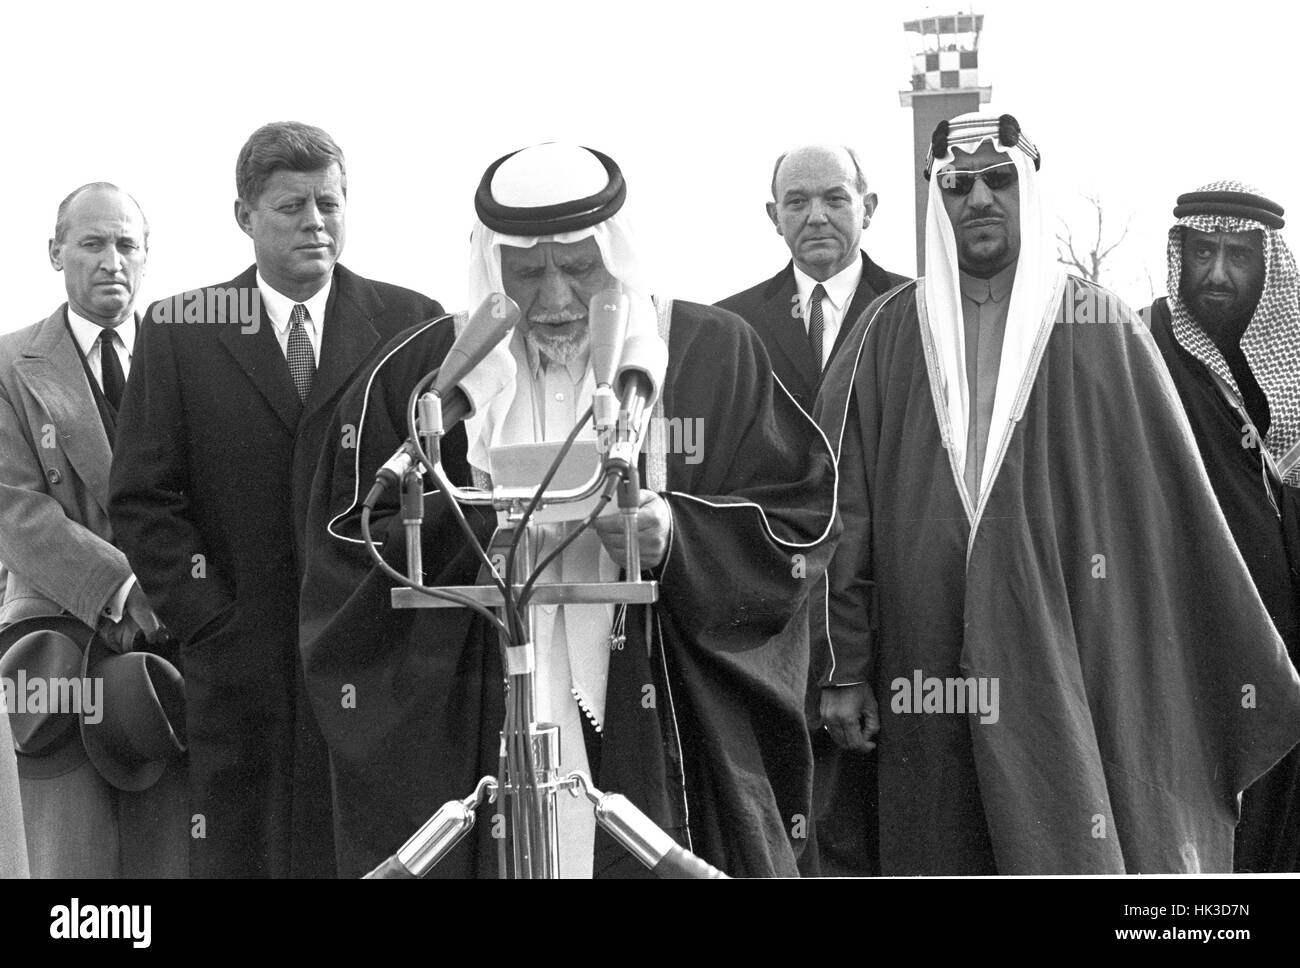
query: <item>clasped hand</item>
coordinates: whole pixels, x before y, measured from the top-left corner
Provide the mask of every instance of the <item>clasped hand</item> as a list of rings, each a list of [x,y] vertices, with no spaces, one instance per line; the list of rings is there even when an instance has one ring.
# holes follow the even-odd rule
[[[857,685],[822,687],[820,701],[820,714],[825,728],[835,743],[842,748],[866,752],[874,750],[876,746],[874,738],[879,728],[879,713],[874,693],[869,684],[863,683]]]

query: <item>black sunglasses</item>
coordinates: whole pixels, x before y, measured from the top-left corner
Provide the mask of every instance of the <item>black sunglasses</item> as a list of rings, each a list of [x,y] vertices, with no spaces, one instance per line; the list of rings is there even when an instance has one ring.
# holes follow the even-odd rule
[[[1008,161],[982,169],[970,171],[946,167],[938,173],[940,189],[946,194],[956,196],[966,196],[972,191],[977,180],[982,179],[989,190],[996,192],[1007,188],[1017,183],[1018,175],[1013,161]]]

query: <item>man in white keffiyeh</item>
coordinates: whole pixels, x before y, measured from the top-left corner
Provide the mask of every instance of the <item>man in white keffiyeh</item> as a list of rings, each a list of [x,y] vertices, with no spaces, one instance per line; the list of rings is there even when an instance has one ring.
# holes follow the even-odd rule
[[[1234,543],[1151,335],[1122,301],[1089,281],[1061,275],[1039,201],[1039,153],[1012,116],[968,115],[938,124],[931,141],[925,277],[879,298],[854,325],[825,376],[815,413],[835,448],[840,474],[837,502],[845,530],[828,572],[826,605],[814,609],[814,646],[835,659],[827,688],[844,732],[877,742],[881,871],[890,875],[1198,872],[1230,870],[1239,795],[1300,741],[1300,683]],[[1260,698],[1243,707],[1243,682]]]
[[[1169,298],[1156,301],[1149,311],[1153,334],[1174,379],[1216,495],[1262,599],[1295,662],[1300,651],[1300,282],[1294,258],[1281,235],[1283,208],[1240,181],[1216,181],[1179,197],[1168,239]],[[1243,871],[1296,871],[1300,864],[1300,755],[1294,751],[1245,793],[1236,840],[1235,870]]]
[[[502,291],[521,307],[517,330],[461,384],[477,409],[443,444],[444,465],[452,481],[536,486],[541,474],[519,456],[554,449],[581,417],[594,392],[588,335],[590,299],[616,282],[630,300],[629,342],[666,344],[666,369],[654,375],[660,392],[642,458],[638,527],[642,570],[659,585],[654,605],[537,604],[528,627],[535,648],[537,716],[561,726],[561,771],[588,770],[599,789],[623,794],[683,846],[732,875],[793,877],[808,838],[812,760],[805,723],[808,592],[822,577],[836,529],[834,467],[825,438],[778,382],[758,336],[735,314],[677,299],[653,302],[623,207],[627,189],[617,163],[599,151],[552,143],[515,151],[489,166],[476,193],[469,290],[471,306]],[[391,609],[391,580],[372,564],[357,531],[358,489],[406,437],[406,407],[412,387],[445,358],[453,336],[450,319],[430,321],[400,336],[340,406],[314,489],[303,607],[305,672],[333,757],[343,874],[364,873],[393,852],[437,807],[499,769],[503,664],[497,629],[460,611]],[[560,810],[560,869],[563,876],[630,876],[646,870],[594,824],[588,805],[564,796]],[[423,559],[427,585],[473,584],[479,567],[443,495],[426,495]],[[621,528],[599,519],[552,562],[540,581],[565,584],[617,578],[622,560]],[[476,834],[437,867],[443,876],[496,873],[499,826],[481,817]],[[551,505],[534,522],[535,549],[544,555],[575,526]],[[388,555],[402,555],[405,537],[391,506],[377,508],[373,528]],[[344,682],[371,699],[340,716],[337,698]],[[500,521],[476,512],[468,516],[485,544]],[[692,455],[675,429],[694,428],[707,435]],[[596,436],[587,428],[573,446],[596,460]],[[345,442],[344,427],[355,427],[355,447]]]
[[[621,203],[621,175],[611,183],[609,159],[576,145],[549,143],[512,153],[493,166],[476,201],[479,216],[471,235],[470,306],[478,305],[495,292],[505,292],[518,302],[522,315],[514,334],[495,353],[509,356],[512,376],[496,394],[483,399],[467,424],[470,465],[496,479],[508,471],[515,446],[549,442],[558,447],[591,399],[596,387],[590,361],[588,302],[596,292],[618,285],[630,301],[629,331],[640,339],[659,340],[651,295],[643,280],[634,237]],[[618,615],[613,605],[540,605],[530,630],[538,656],[538,719],[559,724],[563,735],[561,773],[592,770],[584,743],[577,741],[585,729],[604,731],[611,634]],[[612,512],[567,548],[542,576],[546,582],[610,581],[618,577],[623,531]],[[560,801],[561,867],[571,876],[591,876],[595,822],[588,804],[567,796]],[[658,565],[667,549],[671,520],[665,499],[646,490],[640,515],[643,560],[647,568]],[[577,521],[534,524],[529,530],[540,558],[577,527]],[[593,199],[580,213],[567,212],[565,220],[535,214],[540,206],[573,205],[573,199]],[[595,440],[590,424],[578,440]],[[611,553],[600,553],[603,541]]]
[[[975,505],[993,478],[1000,441],[1009,433],[1016,390],[1026,374],[1045,315],[1059,304],[1063,279],[1051,256],[1036,176],[1040,161],[1038,149],[1024,137],[1015,121],[970,114],[948,121],[944,144],[932,143],[926,233],[926,263],[923,283],[927,320],[945,380],[954,456],[963,468],[970,504]]]

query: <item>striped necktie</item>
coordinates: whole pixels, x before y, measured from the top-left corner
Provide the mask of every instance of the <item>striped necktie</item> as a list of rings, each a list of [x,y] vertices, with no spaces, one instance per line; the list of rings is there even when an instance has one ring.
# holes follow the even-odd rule
[[[295,303],[291,316],[291,327],[289,332],[286,355],[292,378],[301,400],[305,402],[310,392],[316,367],[314,354],[311,342],[305,330],[304,323],[309,317],[305,305]]]
[[[808,336],[813,355],[819,372],[823,369],[824,361],[823,353],[824,347],[824,318],[821,304],[826,295],[826,290],[819,282],[814,288],[810,299],[809,310],[809,325]]]
[[[99,335],[101,371],[101,384],[105,397],[115,411],[120,409],[125,380],[124,373],[116,349],[119,338],[115,330],[104,328]]]

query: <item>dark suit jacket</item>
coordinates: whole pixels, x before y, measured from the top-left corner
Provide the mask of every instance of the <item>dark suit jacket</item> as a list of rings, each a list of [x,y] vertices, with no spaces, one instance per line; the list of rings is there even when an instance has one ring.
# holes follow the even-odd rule
[[[145,316],[120,417],[111,481],[110,516],[121,545],[160,618],[183,641],[194,810],[204,818],[194,840],[194,873],[199,876],[328,875],[334,867],[327,756],[301,689],[297,610],[306,514],[314,472],[334,405],[350,381],[392,335],[442,311],[438,304],[415,292],[362,278],[337,265],[324,320],[320,361],[307,402],[301,403],[269,319],[247,293],[256,291],[255,266],[225,285],[201,290],[202,307],[190,315],[178,296],[152,305]],[[242,325],[234,308],[256,305],[256,325]]]
[[[774,372],[803,409],[811,414],[821,379],[822,369],[814,358],[802,320],[794,315],[796,288],[793,265],[791,261],[776,276],[751,288],[720,301],[715,305],[736,313],[746,320],[759,335],[771,358]],[[908,279],[880,268],[863,252],[863,271],[860,283],[842,321],[832,353],[831,359],[855,320],[873,299]]]

